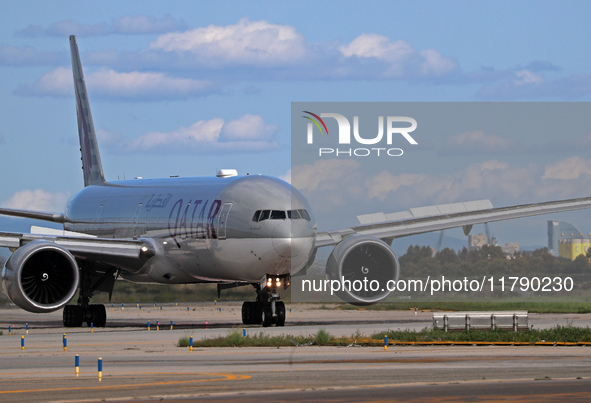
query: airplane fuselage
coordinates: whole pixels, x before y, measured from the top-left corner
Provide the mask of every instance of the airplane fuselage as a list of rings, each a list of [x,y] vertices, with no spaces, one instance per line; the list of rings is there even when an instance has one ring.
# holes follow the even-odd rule
[[[267,176],[250,175],[246,176],[199,178],[172,178],[153,180],[136,179],[86,187],[68,202],[65,213],[66,222],[64,226],[65,230],[89,234],[104,238],[131,239],[149,239],[159,252],[138,271],[122,273],[124,278],[135,281],[170,283],[225,281],[257,282],[265,275],[294,274],[304,268],[313,255],[316,226],[307,201],[298,191],[286,182]]]

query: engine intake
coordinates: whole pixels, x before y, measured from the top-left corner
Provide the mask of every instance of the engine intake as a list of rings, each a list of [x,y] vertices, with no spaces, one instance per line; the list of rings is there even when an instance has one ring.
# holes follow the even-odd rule
[[[376,303],[386,298],[390,293],[387,287],[388,280],[397,280],[399,275],[399,265],[397,257],[387,244],[378,238],[362,235],[356,235],[348,238],[336,246],[329,257],[327,264],[327,273],[330,279],[342,281],[351,286],[341,290],[336,293],[341,299],[355,305],[368,305]]]
[[[75,258],[67,249],[47,241],[34,241],[18,249],[7,261],[2,274],[3,287],[7,295],[17,306],[30,312],[41,313],[58,310],[70,301],[77,291],[79,282],[79,270]]]

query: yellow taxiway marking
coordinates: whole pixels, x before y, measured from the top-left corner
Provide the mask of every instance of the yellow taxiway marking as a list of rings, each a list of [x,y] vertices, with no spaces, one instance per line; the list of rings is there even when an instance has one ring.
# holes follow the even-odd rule
[[[113,385],[106,385],[102,384],[93,386],[75,387],[47,388],[22,390],[0,391],[0,394],[9,394],[24,393],[41,392],[64,391],[84,390],[93,389],[121,389],[154,386],[181,384],[206,382],[229,381],[250,379],[252,376],[245,375],[222,373],[180,373],[177,375],[207,375],[221,377],[216,379],[208,379],[188,380],[174,381],[152,382],[131,384]]]

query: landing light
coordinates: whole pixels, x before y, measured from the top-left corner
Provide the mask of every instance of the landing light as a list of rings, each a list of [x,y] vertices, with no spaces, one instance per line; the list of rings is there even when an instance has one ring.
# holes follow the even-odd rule
[[[145,253],[146,252],[148,251],[148,247],[144,246],[142,246],[141,249],[141,251]]]

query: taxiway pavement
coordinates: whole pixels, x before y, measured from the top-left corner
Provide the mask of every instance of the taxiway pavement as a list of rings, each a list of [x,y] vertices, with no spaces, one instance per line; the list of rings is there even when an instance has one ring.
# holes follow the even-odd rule
[[[239,303],[194,303],[186,306],[142,307],[141,312],[136,305],[108,307],[108,327],[92,330],[88,328],[66,329],[61,326],[61,312],[44,315],[29,314],[19,309],[0,309],[0,354],[0,401],[12,402],[51,401],[159,400],[174,401],[202,399],[226,401],[258,401],[262,398],[274,401],[373,401],[397,399],[408,401],[470,400],[491,401],[510,399],[521,401],[587,400],[591,389],[591,347],[475,346],[390,346],[387,351],[380,347],[361,347],[199,348],[177,348],[179,338],[191,335],[196,340],[226,334],[236,327],[242,330]],[[367,334],[392,329],[420,329],[431,325],[431,312],[374,311],[322,309],[312,306],[295,304],[289,307],[285,328],[247,326],[247,332],[274,334],[314,334],[322,327],[335,336],[350,336],[356,333]],[[530,315],[530,323],[537,327],[572,324],[578,326],[590,326],[591,315]],[[80,374],[75,377],[75,355],[80,359]],[[98,379],[98,357],[103,363],[102,379]],[[63,332],[67,334],[67,351],[63,350]],[[25,351],[21,350],[21,336],[25,336]],[[12,335],[8,335],[8,325],[13,326]],[[29,333],[24,329],[28,322]],[[160,330],[155,330],[159,320]],[[151,330],[146,329],[150,320]]]

